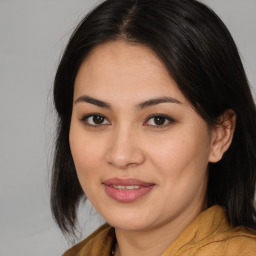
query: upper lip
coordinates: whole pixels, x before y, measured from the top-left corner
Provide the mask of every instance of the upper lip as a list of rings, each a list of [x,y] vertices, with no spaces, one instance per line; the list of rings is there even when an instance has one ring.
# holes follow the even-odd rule
[[[111,186],[115,185],[118,186],[118,185],[125,186],[135,186],[146,187],[155,185],[155,184],[142,181],[138,179],[132,178],[123,179],[117,178],[111,178],[104,181],[103,184]]]

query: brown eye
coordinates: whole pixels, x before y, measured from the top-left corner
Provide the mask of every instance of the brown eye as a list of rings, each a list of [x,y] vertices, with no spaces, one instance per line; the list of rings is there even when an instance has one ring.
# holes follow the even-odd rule
[[[156,116],[158,117],[154,117],[154,123],[157,125],[163,125],[165,123],[166,119],[167,118],[160,116]]]
[[[164,127],[169,125],[173,123],[174,122],[175,122],[171,117],[164,115],[160,114],[158,115],[154,115],[148,118],[148,119],[144,125],[149,126],[157,127],[161,128],[159,127]]]
[[[105,118],[104,117],[99,115],[95,115],[94,117],[93,115],[93,120],[94,124],[102,124],[103,123]]]
[[[91,115],[87,115],[82,118],[81,121],[85,124],[89,126],[98,126],[110,124],[110,123],[103,115],[97,114],[89,114]]]

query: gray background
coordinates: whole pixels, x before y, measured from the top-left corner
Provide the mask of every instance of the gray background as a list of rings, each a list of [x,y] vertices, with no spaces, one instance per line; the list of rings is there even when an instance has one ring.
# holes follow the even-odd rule
[[[55,256],[59,255],[70,246],[63,237],[52,220],[49,208],[49,178],[54,130],[54,115],[51,96],[51,91],[54,75],[59,59],[72,30],[85,13],[101,1],[94,0],[0,0],[0,256],[38,256],[42,255]],[[224,21],[230,30],[238,46],[247,72],[248,78],[254,91],[256,87],[256,0],[205,0],[204,2],[210,5]],[[81,214],[81,223],[84,227],[82,236],[86,236],[94,230],[103,221],[88,204]]]

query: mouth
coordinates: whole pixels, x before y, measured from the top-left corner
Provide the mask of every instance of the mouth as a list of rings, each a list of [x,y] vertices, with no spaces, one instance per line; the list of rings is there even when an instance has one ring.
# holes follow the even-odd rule
[[[139,186],[130,186],[116,185],[111,185],[115,188],[121,190],[129,190],[138,189],[141,187]]]
[[[150,192],[155,185],[156,184],[146,182],[136,179],[131,178],[129,179],[112,178],[103,182],[104,187],[105,191],[108,196],[116,201],[123,203],[129,203],[134,201],[144,196]]]

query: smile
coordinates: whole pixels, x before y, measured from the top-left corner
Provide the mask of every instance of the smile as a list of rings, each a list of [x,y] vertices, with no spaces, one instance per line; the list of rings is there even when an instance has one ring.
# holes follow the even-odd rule
[[[113,199],[118,202],[125,203],[130,203],[144,196],[150,192],[155,185],[156,184],[144,182],[140,180],[136,179],[125,179],[113,178],[105,181],[103,183],[105,190],[106,194],[112,199]]]
[[[117,185],[113,185],[114,188],[121,190],[129,190],[138,189],[141,187],[139,186],[129,186]]]

